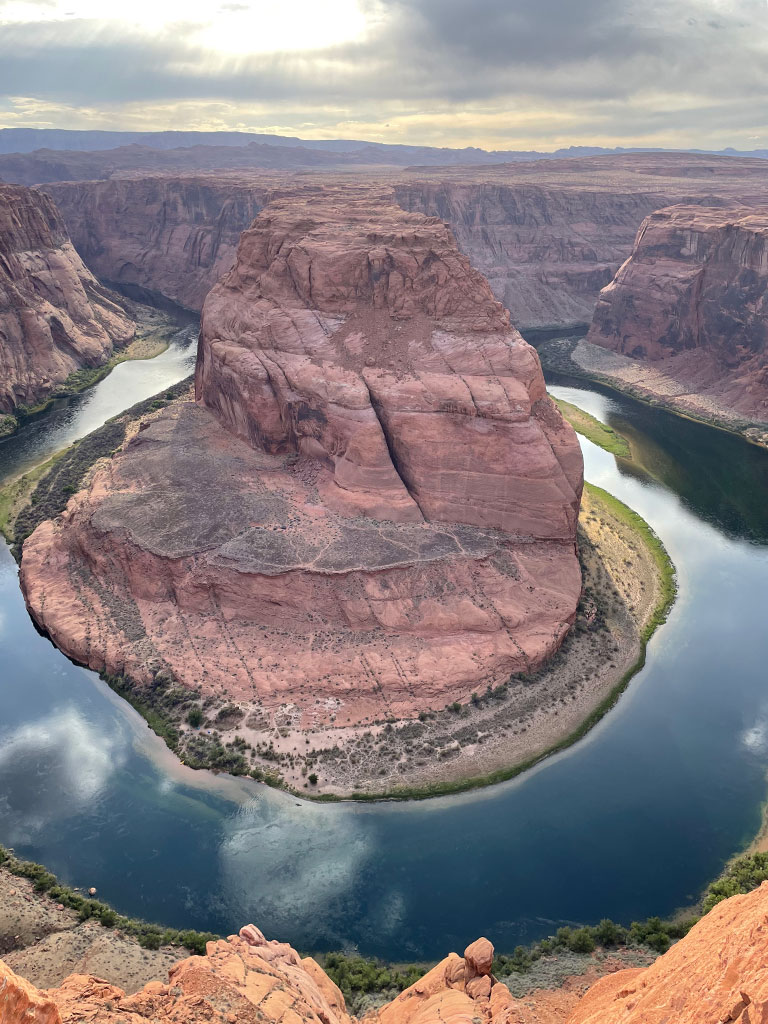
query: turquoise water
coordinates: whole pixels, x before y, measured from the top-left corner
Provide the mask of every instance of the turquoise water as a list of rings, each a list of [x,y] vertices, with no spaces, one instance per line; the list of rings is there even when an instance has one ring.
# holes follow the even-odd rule
[[[343,948],[400,959],[436,957],[485,933],[503,950],[549,933],[561,923],[589,923],[606,916],[623,922],[669,912],[690,901],[758,827],[768,768],[768,632],[768,454],[728,435],[592,389],[557,387],[555,391],[627,433],[639,460],[630,467],[583,440],[587,477],[637,509],[659,532],[679,570],[680,595],[668,622],[650,642],[647,664],[609,715],[581,742],[513,782],[462,796],[415,803],[314,805],[245,780],[192,772],[178,763],[138,716],[89,672],[71,664],[34,630],[27,616],[8,549],[0,550],[0,842],[44,864],[72,885],[91,886],[122,911],[173,925],[227,932],[248,921],[304,950]],[[0,447],[0,471],[22,456],[13,450],[26,444],[23,434]]]

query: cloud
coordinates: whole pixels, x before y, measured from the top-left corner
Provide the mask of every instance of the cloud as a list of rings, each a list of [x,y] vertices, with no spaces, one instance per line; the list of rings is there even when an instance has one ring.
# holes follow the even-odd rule
[[[0,798],[13,829],[12,842],[19,842],[50,826],[56,821],[97,800],[111,777],[124,764],[126,752],[122,741],[109,738],[73,708],[67,708],[3,734],[0,748]]]
[[[12,97],[34,98],[41,106],[68,111],[65,120],[102,118],[103,126],[141,127],[246,126],[260,131],[272,123],[286,126],[287,133],[321,137],[344,134],[393,141],[488,145],[494,148],[597,142],[693,145],[738,145],[765,131],[768,118],[768,4],[761,0],[458,0],[358,0],[368,28],[354,38],[321,48],[232,54],[214,46],[198,20],[169,22],[148,32],[136,25],[92,18],[6,22],[0,34],[0,94],[13,112]],[[235,19],[254,5],[229,2],[217,8]],[[309,121],[314,128],[303,133],[297,129]]]

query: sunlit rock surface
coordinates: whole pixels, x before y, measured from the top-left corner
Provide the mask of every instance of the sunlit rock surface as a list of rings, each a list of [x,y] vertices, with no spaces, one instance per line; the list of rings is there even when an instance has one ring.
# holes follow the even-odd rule
[[[574,618],[581,586],[575,535],[582,480],[581,453],[574,434],[547,397],[537,355],[509,325],[508,315],[438,220],[404,212],[374,191],[360,196],[317,190],[272,203],[243,237],[235,269],[212,291],[205,305],[196,376],[197,400],[161,414],[94,475],[89,488],[74,498],[60,521],[45,523],[25,542],[21,576],[31,612],[65,652],[92,667],[126,672],[148,684],[162,668],[201,692],[289,712],[299,726],[413,716],[535,667],[557,649]]]

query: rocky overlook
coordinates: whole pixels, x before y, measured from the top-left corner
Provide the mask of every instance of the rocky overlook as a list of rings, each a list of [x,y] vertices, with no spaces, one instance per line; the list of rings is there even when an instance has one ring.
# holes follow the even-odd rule
[[[649,967],[621,970],[603,977],[579,1000],[573,992],[535,991],[523,999],[514,999],[506,985],[492,976],[494,948],[484,937],[469,945],[462,956],[452,953],[388,1004],[362,1018],[369,1024],[425,1024],[432,1021],[496,1024],[702,1024],[706,1022],[760,1024],[768,1018],[768,984],[766,978],[768,883],[758,889],[720,903],[684,938]],[[167,984],[154,980],[133,995],[91,975],[71,975],[58,987],[40,991],[0,962],[0,1018],[4,1024],[140,1024],[144,1021],[224,1024],[260,1022],[278,1024],[353,1024],[342,994],[312,957],[301,958],[289,945],[267,940],[252,924],[226,939],[208,943],[205,956],[194,956],[171,967]]]
[[[631,358],[606,370],[693,411],[719,413],[762,421],[768,421],[768,206],[715,208],[679,205],[657,211],[642,223],[632,254],[601,294],[587,341]]]
[[[52,199],[23,186],[0,185],[0,411],[11,412],[18,406],[38,403],[77,369],[98,366],[109,358],[115,345],[127,343],[134,335],[134,324],[87,269],[72,244]]]
[[[120,454],[96,470],[87,489],[73,498],[60,521],[43,523],[24,545],[21,578],[32,615],[66,653],[91,667],[122,671],[147,686],[164,673],[207,695],[238,701],[293,728],[410,717],[537,666],[558,648],[574,617],[582,583],[574,541],[582,482],[582,457],[574,434],[547,396],[537,356],[510,325],[508,315],[439,220],[404,212],[373,189],[354,194],[312,189],[273,202],[242,237],[236,265],[205,301],[196,375],[197,402],[177,404],[147,421]]]

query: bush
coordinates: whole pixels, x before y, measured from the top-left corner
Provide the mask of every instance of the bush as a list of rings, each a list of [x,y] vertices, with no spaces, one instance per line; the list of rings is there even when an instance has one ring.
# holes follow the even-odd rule
[[[316,773],[313,772],[308,775],[308,780],[311,785],[316,785],[318,782],[318,777]]]
[[[194,728],[199,728],[203,721],[203,715],[202,710],[198,707],[193,707],[190,711],[187,717],[188,724]]]
[[[596,945],[592,928],[584,927],[574,931],[571,935],[568,945],[571,951],[584,954],[593,952]]]

